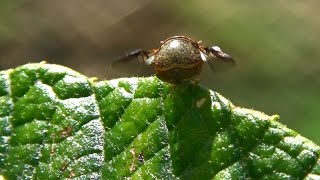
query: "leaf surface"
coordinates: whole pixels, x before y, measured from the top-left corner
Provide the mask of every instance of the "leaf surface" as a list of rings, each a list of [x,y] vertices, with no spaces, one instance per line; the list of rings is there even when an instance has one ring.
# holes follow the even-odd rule
[[[235,106],[221,95],[198,85],[186,84],[175,86],[162,82],[155,77],[145,78],[129,78],[97,82],[62,66],[40,63],[38,64],[29,64],[10,70],[0,72],[0,172],[6,179],[65,179],[69,178],[80,179],[119,179],[127,177],[134,179],[244,179],[248,178],[255,179],[301,179],[305,178],[314,179],[320,178],[320,147],[276,121],[279,116],[268,116],[260,112]]]

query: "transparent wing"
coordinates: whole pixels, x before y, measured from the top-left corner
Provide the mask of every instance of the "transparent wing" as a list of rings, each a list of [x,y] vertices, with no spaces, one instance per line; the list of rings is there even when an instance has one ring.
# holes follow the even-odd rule
[[[203,52],[202,56],[207,63],[210,67],[212,71],[217,72],[223,72],[228,70],[235,66],[236,64],[235,60],[228,54],[223,52],[218,46],[215,46],[211,47],[207,47],[203,48],[204,52]]]
[[[132,52],[119,58],[112,62],[109,68],[109,71],[114,72],[112,73],[116,75],[116,77],[121,77],[142,76],[149,76],[153,74],[153,67],[149,65],[152,63],[153,57],[153,50],[136,50]]]

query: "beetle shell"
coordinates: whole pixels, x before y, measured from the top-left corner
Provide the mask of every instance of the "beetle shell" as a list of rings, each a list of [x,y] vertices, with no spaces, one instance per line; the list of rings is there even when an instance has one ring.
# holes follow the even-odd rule
[[[154,56],[154,60],[152,64],[154,67],[158,78],[164,81],[172,83],[179,83],[191,80],[198,76],[202,69],[202,65],[203,61],[201,57],[200,49],[198,43],[186,37],[182,36],[176,36],[168,39],[163,42],[158,51]]]

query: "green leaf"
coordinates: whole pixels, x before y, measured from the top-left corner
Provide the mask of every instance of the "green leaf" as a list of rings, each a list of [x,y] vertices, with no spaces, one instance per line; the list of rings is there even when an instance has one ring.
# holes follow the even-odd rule
[[[62,66],[42,63],[38,64],[29,64],[10,70],[0,72],[0,172],[6,179],[65,179],[69,178],[82,179],[121,179],[127,177],[134,179],[271,179],[320,179],[320,147],[281,124],[277,122],[278,116],[268,116],[260,112],[237,107],[217,93],[197,85],[185,84],[175,86],[162,82],[155,77],[145,78],[131,78],[97,82]]]

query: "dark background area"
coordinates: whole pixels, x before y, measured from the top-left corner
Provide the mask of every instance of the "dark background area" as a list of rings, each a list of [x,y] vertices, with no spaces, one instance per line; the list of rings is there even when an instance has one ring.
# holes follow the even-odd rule
[[[316,0],[301,1],[297,0],[273,0],[265,1],[245,0],[241,1],[233,0],[164,1],[142,0],[93,0],[89,1],[81,0],[62,1],[16,0],[15,1],[0,1],[0,70],[12,68],[31,62],[38,62],[45,60],[49,63],[62,64],[90,77],[95,76],[102,80],[130,76],[147,75],[143,66],[125,65],[120,69],[108,68],[111,62],[135,49],[150,49],[159,47],[159,41],[174,35],[186,35],[196,40],[202,40],[204,45],[217,45],[236,59],[237,63],[236,67],[224,73],[214,73],[206,66],[202,75],[201,84],[220,93],[229,99],[236,105],[262,111],[270,115],[278,113],[281,117],[280,121],[320,145],[320,102],[320,41],[319,37],[320,31],[320,1]]]

